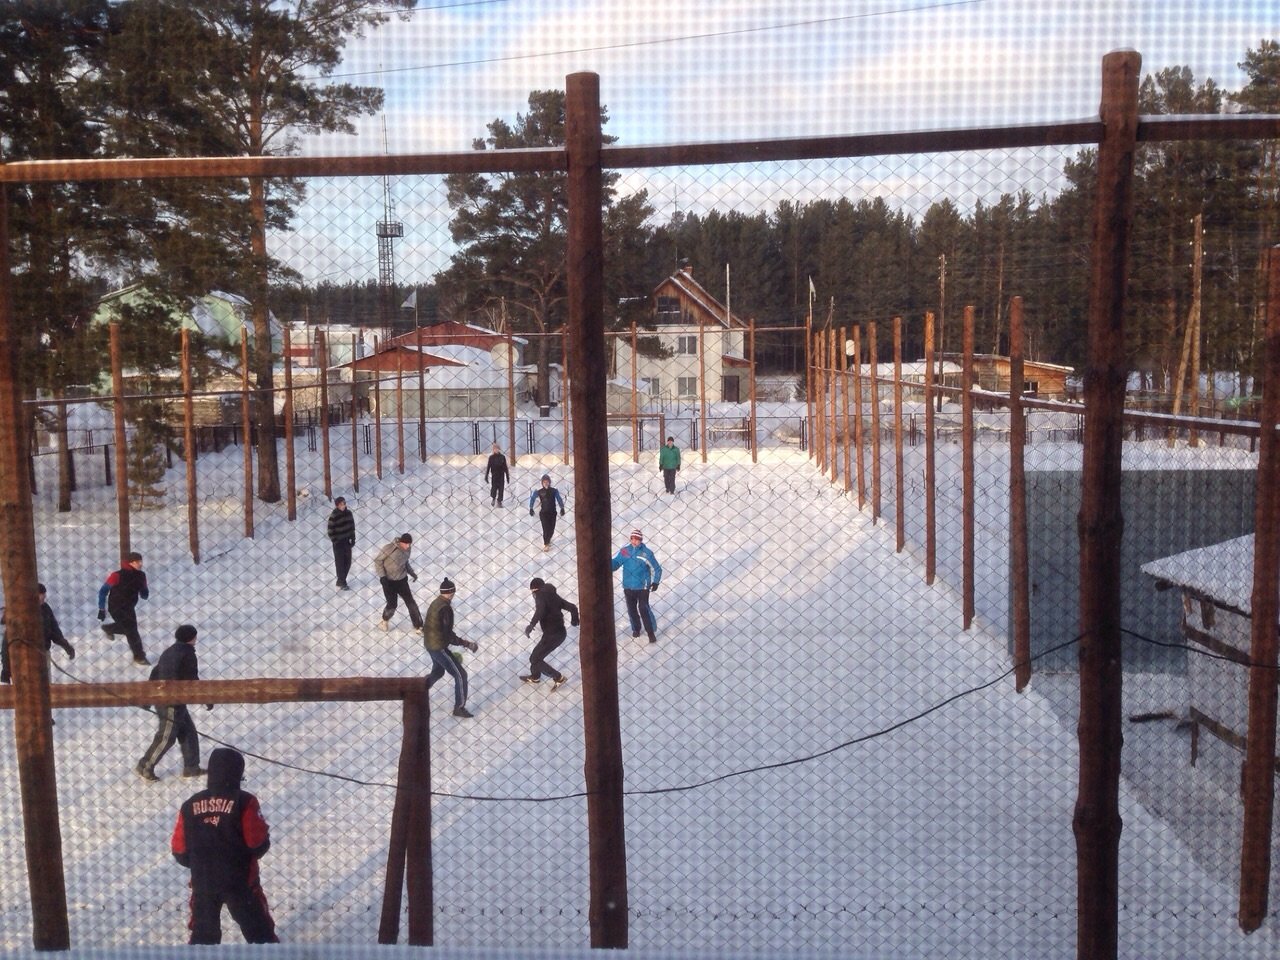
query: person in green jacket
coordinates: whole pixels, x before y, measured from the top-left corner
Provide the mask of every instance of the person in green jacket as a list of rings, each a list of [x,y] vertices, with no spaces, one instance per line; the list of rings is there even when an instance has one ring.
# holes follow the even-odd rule
[[[659,468],[663,475],[666,492],[670,494],[675,494],[675,475],[680,470],[681,457],[679,448],[675,446],[674,437],[668,435],[665,445],[660,448],[658,462]]]
[[[432,662],[432,668],[425,684],[428,690],[448,672],[455,680],[455,700],[453,716],[467,719],[473,716],[466,708],[468,689],[468,674],[447,648],[451,645],[461,646],[473,652],[479,649],[475,642],[462,639],[454,631],[454,613],[451,604],[456,591],[454,583],[446,577],[441,583],[439,596],[432,602],[423,619],[422,628],[424,643]]]

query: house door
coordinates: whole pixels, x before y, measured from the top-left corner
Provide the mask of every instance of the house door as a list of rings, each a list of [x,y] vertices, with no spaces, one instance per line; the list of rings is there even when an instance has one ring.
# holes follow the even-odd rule
[[[726,402],[740,402],[740,395],[739,390],[740,378],[736,376],[722,376],[722,399]]]

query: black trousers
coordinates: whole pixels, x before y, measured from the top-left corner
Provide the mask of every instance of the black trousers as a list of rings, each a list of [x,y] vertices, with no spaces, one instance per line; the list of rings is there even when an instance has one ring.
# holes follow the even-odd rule
[[[498,505],[502,504],[504,495],[505,481],[503,477],[494,476],[491,481],[491,487],[490,491],[491,497],[491,501],[495,501]]]
[[[550,543],[555,530],[557,517],[556,511],[540,511],[539,516],[542,526],[544,546]]]
[[[558,681],[562,679],[562,674],[555,668],[546,662],[545,657],[563,644],[567,636],[567,632],[563,631],[543,632],[541,638],[530,655],[530,674],[535,678],[539,678],[545,674]]]
[[[265,896],[258,881],[254,880],[244,886],[218,891],[192,888],[190,903],[190,944],[219,944],[221,940],[221,910],[224,903],[248,943],[274,943],[279,942]]]
[[[382,616],[383,621],[389,621],[396,609],[398,599],[403,599],[414,627],[421,628],[423,624],[422,615],[410,591],[408,579],[392,580],[385,578],[381,578],[381,583],[386,603]]]
[[[113,636],[123,634],[135,659],[145,659],[145,654],[138,628],[135,610],[131,607],[114,607],[108,606],[108,611],[112,622],[103,624],[103,630]]]
[[[200,764],[200,750],[197,730],[186,705],[156,706],[158,726],[155,736],[141,759],[139,766],[151,772],[176,740],[179,744],[183,759],[184,771],[197,769]]]
[[[677,470],[675,468],[662,470],[666,492],[673,494],[675,491],[675,479]]]
[[[655,621],[649,604],[649,592],[647,588],[638,589],[624,588],[624,595],[628,612],[633,635],[638,637],[642,629],[652,640],[655,635]]]
[[[340,587],[345,586],[352,561],[352,548],[349,540],[343,539],[332,542],[335,563],[336,577],[336,585]]]

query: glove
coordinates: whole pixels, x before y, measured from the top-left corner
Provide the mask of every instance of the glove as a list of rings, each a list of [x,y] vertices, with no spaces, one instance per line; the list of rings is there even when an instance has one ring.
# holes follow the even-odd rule
[[[532,631],[532,627],[527,627],[524,631],[524,635],[527,637],[531,637]]]
[[[412,580],[416,581],[418,578],[416,573],[412,572],[410,572],[410,576]]]
[[[649,590],[650,593],[655,592],[658,588],[659,584],[655,582],[650,585]]]
[[[100,622],[105,620],[106,613],[105,609],[100,608],[97,612],[97,618]]]
[[[207,711],[212,711],[214,708],[214,704],[210,703],[209,703],[205,705],[205,707]]]
[[[571,626],[575,627],[579,626],[579,618],[571,618]]]
[[[478,651],[478,643],[471,641],[463,641],[462,645],[473,653]]]
[[[529,513],[530,517],[534,516],[534,512],[533,508],[530,508]]]
[[[562,509],[559,514],[562,519],[565,515],[565,511]]]
[[[69,660],[74,660],[76,655],[75,652],[74,647],[68,644],[66,648],[66,652]]]

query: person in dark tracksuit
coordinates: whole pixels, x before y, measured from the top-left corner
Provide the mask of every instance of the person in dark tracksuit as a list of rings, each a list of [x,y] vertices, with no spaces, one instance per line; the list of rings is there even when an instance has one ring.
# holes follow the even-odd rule
[[[327,520],[327,535],[331,542],[334,556],[336,573],[336,585],[339,590],[348,590],[347,578],[352,562],[352,549],[356,541],[354,516],[348,508],[344,497],[338,496],[334,501],[334,508]]]
[[[579,609],[573,602],[559,596],[554,587],[540,578],[533,578],[529,584],[535,603],[534,615],[525,630],[526,637],[531,636],[534,626],[541,626],[542,636],[530,656],[530,673],[519,677],[524,683],[539,684],[544,673],[553,679],[552,689],[558,689],[566,680],[565,676],[546,662],[545,657],[556,649],[565,641],[567,634],[563,612],[569,611],[572,626],[579,626]]]
[[[623,569],[622,583],[633,637],[639,638],[642,629],[646,632],[650,643],[656,643],[656,622],[649,604],[649,594],[658,588],[662,575],[662,568],[652,550],[644,544],[642,531],[636,529],[631,531],[628,545],[623,546],[612,560],[611,570]]]
[[[179,811],[170,843],[173,857],[190,871],[190,944],[219,944],[221,940],[221,909],[225,905],[248,943],[279,943],[274,922],[260,884],[258,861],[270,848],[269,829],[255,796],[240,789],[244,770],[244,757],[232,748],[217,748],[210,754],[207,788],[187,799]]]
[[[153,740],[134,770],[144,781],[154,782],[160,779],[154,772],[156,766],[176,740],[179,744],[183,759],[183,778],[192,778],[204,775],[206,771],[200,765],[200,749],[198,732],[186,704],[156,704],[155,709],[159,725]],[[199,680],[196,646],[197,630],[193,625],[183,624],[176,629],[174,643],[161,654],[149,677],[150,680]]]
[[[43,649],[47,652],[56,644],[64,650],[69,660],[74,660],[76,654],[73,646],[66,639],[51,608],[46,599],[47,593],[44,583],[37,585],[42,627]],[[9,654],[9,639],[6,631],[0,641],[0,683],[7,684],[11,682],[11,674]],[[0,610],[0,623],[4,622],[3,612]]]
[[[473,716],[466,708],[468,693],[468,673],[447,648],[451,645],[461,646],[473,652],[478,651],[478,644],[460,638],[454,631],[454,613],[451,604],[457,588],[452,581],[446,578],[440,583],[440,594],[430,605],[424,618],[422,627],[424,643],[432,662],[432,668],[425,684],[428,690],[447,673],[454,678],[455,692],[453,716],[467,719]]]
[[[492,452],[488,459],[485,472],[485,478],[490,484],[491,505],[502,507],[505,486],[510,476],[507,460],[497,443],[493,443]]]
[[[144,651],[138,628],[136,614],[136,606],[139,599],[148,599],[149,591],[146,574],[142,571],[143,559],[141,553],[131,552],[121,568],[108,575],[98,594],[98,618],[101,622],[109,612],[113,621],[102,624],[101,628],[109,637],[124,633],[133,656],[134,663],[141,666],[151,664]]]
[[[558,490],[551,486],[551,477],[545,473],[541,478],[540,487],[534,490],[529,499],[529,512],[531,517],[535,514],[534,503],[538,503],[538,512],[542,527],[544,552],[549,551],[551,539],[555,531],[557,505],[562,518],[565,513],[564,501]]]

